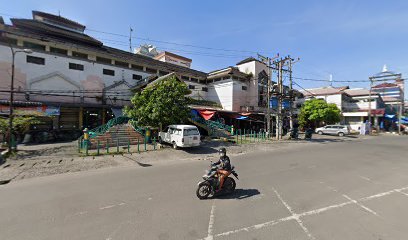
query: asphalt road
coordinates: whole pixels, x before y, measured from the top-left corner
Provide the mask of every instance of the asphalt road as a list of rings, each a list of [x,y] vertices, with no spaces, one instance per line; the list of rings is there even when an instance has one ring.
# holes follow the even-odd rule
[[[215,199],[200,201],[195,197],[195,188],[209,161],[184,161],[160,162],[133,167],[122,167],[23,180],[0,186],[0,239],[113,239],[263,239],[382,239],[408,239],[408,137],[384,136],[364,139],[349,139],[339,142],[333,137],[310,144],[303,143],[282,145],[282,147],[234,156],[232,162],[240,176],[235,194]]]

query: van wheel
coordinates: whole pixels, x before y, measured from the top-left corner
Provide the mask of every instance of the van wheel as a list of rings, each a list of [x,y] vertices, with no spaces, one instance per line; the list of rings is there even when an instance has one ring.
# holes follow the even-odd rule
[[[178,149],[178,147],[176,143],[176,142],[173,141],[172,143],[173,149]]]
[[[324,133],[322,131],[318,131],[318,134],[321,135]]]
[[[163,144],[162,138],[160,137],[159,136],[158,140],[160,144]]]
[[[339,131],[338,136],[343,137],[345,134],[342,132],[340,132]]]

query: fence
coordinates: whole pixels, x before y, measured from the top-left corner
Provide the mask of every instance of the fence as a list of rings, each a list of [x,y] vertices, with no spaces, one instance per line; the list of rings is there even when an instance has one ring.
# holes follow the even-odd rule
[[[137,140],[137,144],[131,144],[131,140],[128,140],[128,144],[124,146],[120,143],[119,139],[115,141],[114,140],[106,142],[104,147],[98,140],[95,147],[91,146],[91,142],[88,140],[78,139],[78,153],[83,154],[87,156],[96,156],[110,154],[136,153],[158,150],[158,146],[156,138],[153,138],[150,142],[146,137],[141,141]]]
[[[244,129],[245,130],[239,129],[235,131],[234,139],[237,144],[256,143],[265,142],[273,140],[272,137],[273,136],[268,136],[268,134],[266,132],[262,131],[257,132],[252,130],[248,130]]]

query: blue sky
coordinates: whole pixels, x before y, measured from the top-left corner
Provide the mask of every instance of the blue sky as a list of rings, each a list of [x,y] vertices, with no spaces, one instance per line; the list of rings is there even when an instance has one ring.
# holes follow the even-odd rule
[[[183,44],[179,45],[153,42],[160,49],[166,49],[193,59],[193,68],[204,71],[209,71],[233,65],[240,60],[251,55],[256,56],[255,52],[261,52],[270,56],[280,52],[280,56],[289,55],[302,58],[294,67],[294,76],[307,78],[328,79],[331,73],[334,80],[364,80],[381,70],[383,65],[387,64],[389,70],[408,74],[408,48],[406,43],[408,35],[408,1],[284,1],[215,1],[211,0],[201,1],[152,1],[133,1],[127,0],[105,1],[89,1],[21,0],[7,1],[3,0],[0,9],[0,13],[8,22],[9,15],[20,17],[31,17],[31,10],[39,10],[58,14],[85,24],[89,29],[128,35],[130,26],[134,29],[133,36]],[[128,39],[124,37],[88,31],[87,33],[102,40],[107,45],[128,50]],[[296,80],[301,86],[309,87],[322,86],[326,83]],[[226,49],[239,51],[225,51],[183,46],[186,45],[203,46],[209,48]],[[133,39],[133,45],[150,42],[145,40]],[[367,83],[355,83],[352,87],[367,87]]]

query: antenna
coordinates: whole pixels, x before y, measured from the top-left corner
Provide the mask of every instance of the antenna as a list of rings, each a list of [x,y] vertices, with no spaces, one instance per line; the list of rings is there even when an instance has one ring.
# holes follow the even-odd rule
[[[332,74],[330,74],[329,77],[330,86],[332,86],[333,83]]]

